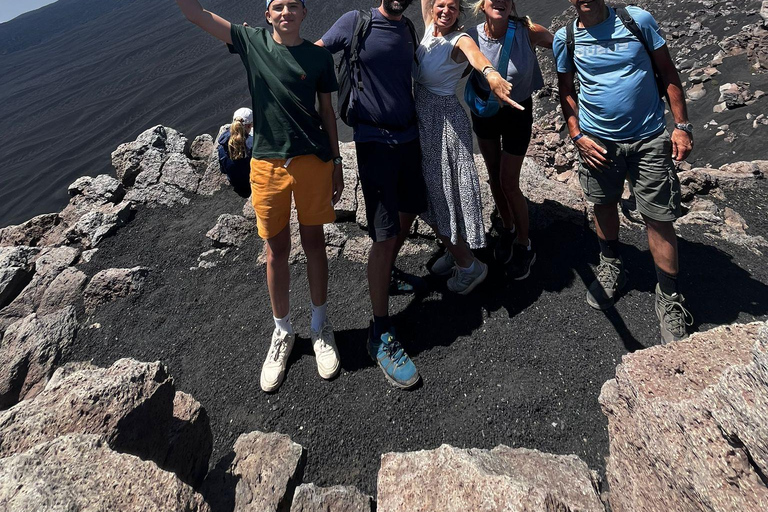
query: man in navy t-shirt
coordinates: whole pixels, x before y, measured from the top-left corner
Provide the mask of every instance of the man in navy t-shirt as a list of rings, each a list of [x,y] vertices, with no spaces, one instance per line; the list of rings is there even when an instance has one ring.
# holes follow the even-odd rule
[[[677,289],[678,261],[677,240],[673,221],[680,216],[680,186],[673,160],[683,161],[692,149],[692,126],[689,122],[680,79],[658,25],[650,13],[635,7],[627,8],[648,48],[628,28],[614,9],[607,7],[604,0],[589,2],[571,0],[579,16],[573,23],[573,52],[568,49],[566,27],[557,32],[553,45],[557,67],[562,110],[572,139],[580,154],[580,183],[588,200],[594,204],[595,223],[601,250],[597,278],[587,291],[587,302],[595,309],[608,309],[627,280],[619,253],[619,221],[617,205],[624,190],[624,180],[628,179],[637,201],[637,207],[646,224],[650,250],[657,267],[656,308],[663,343],[687,337],[686,327],[692,320]],[[658,74],[676,124],[671,136],[666,130],[664,101],[659,95],[654,68]],[[577,98],[573,81],[577,74],[581,87]]]
[[[416,44],[403,13],[412,0],[382,0],[381,6],[372,9],[371,29],[362,37],[359,54],[363,91],[356,91],[353,116],[356,121],[354,129],[359,174],[365,201],[369,233],[373,241],[368,262],[368,279],[374,319],[369,329],[368,352],[378,362],[389,382],[400,388],[410,388],[419,381],[419,373],[395,337],[388,312],[390,279],[395,259],[416,216],[427,209],[426,190],[421,170],[421,154],[412,85],[412,73]],[[348,52],[359,12],[353,10],[343,15],[316,44],[324,46],[333,53]]]

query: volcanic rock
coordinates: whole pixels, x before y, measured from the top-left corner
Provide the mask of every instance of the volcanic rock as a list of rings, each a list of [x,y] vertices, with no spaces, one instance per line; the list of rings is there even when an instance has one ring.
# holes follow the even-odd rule
[[[727,83],[719,87],[720,95],[718,102],[724,102],[727,109],[732,109],[744,106],[754,97],[749,90],[749,84],[744,82],[738,82],[736,83]]]
[[[38,444],[69,433],[102,434],[113,449],[161,462],[165,460],[168,447],[168,434],[173,415],[174,385],[164,366],[158,362],[142,363],[129,359],[120,359],[107,369],[91,367],[78,370],[61,380],[54,375],[57,384],[48,386],[33,400],[22,401],[10,409],[0,414],[0,458],[23,452]]]
[[[235,441],[233,459],[224,470],[212,470],[206,478],[201,491],[208,501],[213,506],[231,495],[234,502],[226,505],[229,509],[245,512],[274,512],[288,510],[295,487],[300,482],[305,456],[303,447],[293,442],[288,436],[276,433],[264,433],[255,431],[241,436]]]
[[[85,287],[87,280],[87,275],[73,267],[69,267],[65,269],[55,278],[44,292],[39,306],[36,312],[40,315],[44,315],[74,304],[79,300]]]
[[[27,285],[30,281],[34,273],[34,261],[40,249],[23,246],[13,246],[11,247],[0,247],[0,310],[11,303]]]
[[[219,215],[219,217],[215,226],[205,234],[211,240],[214,247],[241,246],[249,236],[253,234],[256,230],[256,223],[241,216],[226,214]]]
[[[686,97],[692,101],[696,101],[702,98],[706,95],[706,90],[702,84],[697,84],[692,87],[686,91]]]
[[[210,134],[203,134],[196,137],[193,141],[190,147],[190,158],[200,160],[210,158],[215,149],[215,142],[213,138]]]
[[[208,512],[210,509],[201,496],[171,473],[159,469],[154,463],[111,450],[99,435],[65,435],[38,445],[26,452],[0,460],[0,509],[9,512],[26,512],[35,510],[100,511],[104,510],[123,511],[133,510]]]
[[[149,270],[147,267],[135,267],[128,269],[109,269],[98,272],[91,280],[84,292],[84,301],[87,312],[92,312],[99,306],[117,299],[140,293]]]
[[[7,409],[22,400],[34,398],[43,390],[48,380],[52,375],[64,351],[74,340],[77,327],[75,309],[71,306],[45,316],[33,314],[13,324],[7,329],[0,347],[0,409]]]
[[[53,229],[60,224],[61,220],[58,213],[50,213],[37,216],[19,225],[10,226],[0,229],[0,246],[16,246],[20,245],[29,246],[37,246],[44,237]]]
[[[465,450],[443,445],[435,450],[406,453],[388,453],[383,455],[378,480],[378,494],[377,511],[382,512],[409,512],[419,510],[438,510],[442,512],[552,510],[571,510],[605,512],[597,491],[597,475],[588,469],[587,465],[574,455],[562,456],[547,454],[535,450],[513,449],[502,445],[490,450],[469,449]]]
[[[185,155],[180,153],[174,153],[169,156],[162,168],[162,175],[161,180],[165,183],[176,186],[185,192],[196,193],[200,182],[200,177]]]
[[[172,471],[184,482],[196,488],[201,485],[208,471],[208,465],[212,451],[213,438],[207,413],[200,403],[191,396],[182,392],[177,392],[174,397],[173,408],[173,418],[169,436],[168,451],[162,465],[163,468]]]
[[[763,323],[719,327],[706,332],[693,334],[689,339],[636,352],[625,356],[616,371],[616,378],[607,382],[601,391],[600,402],[609,421],[610,456],[606,473],[610,488],[610,505],[614,512],[645,510],[768,510],[768,492],[764,476],[768,471],[768,429],[765,419],[768,415],[768,327]]]
[[[371,512],[372,497],[363,494],[357,489],[353,487],[337,486],[326,488],[318,487],[311,483],[300,485],[296,490],[291,507],[290,512]]]

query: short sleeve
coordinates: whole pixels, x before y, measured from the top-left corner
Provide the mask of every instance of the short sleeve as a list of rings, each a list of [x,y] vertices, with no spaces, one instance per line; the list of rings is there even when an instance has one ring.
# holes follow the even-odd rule
[[[318,92],[323,93],[331,93],[338,90],[338,84],[334,68],[333,58],[330,52],[324,49],[321,49],[325,64],[323,67],[318,83]]]
[[[666,41],[662,31],[654,17],[648,12],[640,8],[629,6],[627,11],[635,21],[652,50],[657,50],[665,45]]]
[[[566,28],[562,28],[554,35],[553,46],[553,52],[557,70],[558,73],[566,73],[574,71],[574,65],[569,57],[566,45]]]
[[[246,54],[249,38],[247,32],[248,29],[242,25],[231,24],[231,35],[232,43],[230,52],[240,54],[241,56]]]
[[[352,33],[355,27],[357,16],[357,11],[350,11],[341,16],[337,21],[321,38],[325,47],[330,53],[334,54],[345,49],[350,44]]]

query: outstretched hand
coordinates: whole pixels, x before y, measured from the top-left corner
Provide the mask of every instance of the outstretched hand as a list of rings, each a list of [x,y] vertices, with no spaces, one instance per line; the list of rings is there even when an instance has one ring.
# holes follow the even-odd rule
[[[675,161],[684,161],[691,153],[693,146],[693,139],[691,134],[683,130],[676,129],[671,133],[672,151],[672,156]]]
[[[584,163],[589,167],[595,170],[608,169],[611,163],[611,160],[605,156],[608,151],[592,139],[585,135],[574,143],[578,150]]]
[[[344,188],[344,184],[343,171],[342,164],[335,164],[333,173],[332,182],[332,187],[333,191],[332,196],[332,204],[335,205],[340,201]]]
[[[505,80],[498,71],[494,71],[488,74],[487,79],[491,90],[500,102],[506,103],[514,108],[521,110],[525,110],[525,108],[510,98],[510,93],[512,89],[512,84]]]

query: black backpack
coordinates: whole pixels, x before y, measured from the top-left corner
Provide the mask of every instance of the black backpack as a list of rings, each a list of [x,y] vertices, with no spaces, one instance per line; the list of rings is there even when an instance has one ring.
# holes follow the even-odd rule
[[[339,88],[338,93],[338,102],[337,106],[340,118],[347,125],[353,127],[358,124],[354,113],[355,99],[353,95],[353,89],[361,92],[364,88],[359,63],[360,59],[359,52],[363,41],[371,31],[372,11],[368,10],[358,10],[355,27],[349,45],[346,49],[337,67],[337,75]],[[414,53],[419,44],[419,39],[412,21],[408,17],[404,17],[414,42]],[[414,60],[418,63],[415,52]]]
[[[650,59],[659,94],[662,99],[666,97],[666,90],[651,55],[652,50],[644,37],[640,28],[624,6],[615,7],[616,14],[630,33],[640,41],[648,54]],[[574,59],[575,45],[575,24],[579,22],[577,18],[575,21],[567,24],[566,29],[566,46],[569,59],[575,69]]]

